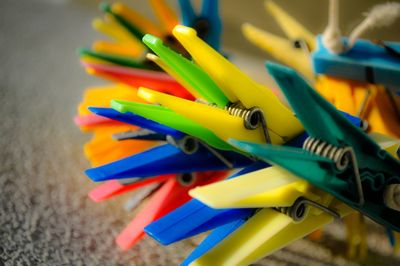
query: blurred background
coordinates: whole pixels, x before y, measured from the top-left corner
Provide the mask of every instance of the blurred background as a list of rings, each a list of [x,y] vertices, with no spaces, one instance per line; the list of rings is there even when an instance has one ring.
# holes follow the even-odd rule
[[[83,92],[86,87],[108,83],[87,75],[79,63],[76,48],[88,46],[96,39],[103,37],[91,29],[91,20],[100,14],[98,7],[100,1],[88,0],[0,0],[0,111],[1,117],[0,134],[0,264],[11,265],[177,265],[203,237],[199,237],[168,247],[161,247],[149,237],[129,251],[123,253],[114,243],[114,237],[132,219],[133,213],[124,212],[120,205],[128,198],[122,197],[98,204],[91,202],[86,195],[94,186],[82,172],[90,166],[83,156],[82,146],[90,137],[80,132],[72,121]],[[345,259],[345,236],[342,224],[338,222],[327,227],[320,242],[300,240],[256,264],[259,265],[400,265],[400,257],[393,255],[382,228],[372,224],[369,225],[368,243],[370,250],[367,260],[361,263],[351,262]],[[268,79],[263,65],[268,56],[247,42],[241,34],[240,27],[243,22],[250,22],[259,27],[284,36],[276,24],[264,11],[262,0],[243,1],[235,0],[221,0],[221,12],[224,25],[223,46],[236,64],[253,78],[266,83]],[[275,0],[314,33],[319,33],[325,28],[328,0]],[[354,0],[341,2],[340,14],[342,33],[347,34],[362,18],[362,13],[381,1],[365,0]],[[388,29],[375,29],[367,38],[400,41],[400,21]],[[152,18],[147,1],[131,0],[124,2]]]

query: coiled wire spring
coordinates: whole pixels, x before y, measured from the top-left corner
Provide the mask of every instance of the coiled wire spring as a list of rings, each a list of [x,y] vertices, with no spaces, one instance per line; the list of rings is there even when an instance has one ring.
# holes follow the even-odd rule
[[[232,103],[225,107],[225,108],[229,113],[231,115],[243,118],[244,122],[244,126],[246,129],[253,130],[257,129],[261,124],[263,131],[263,132],[266,142],[267,143],[271,143],[271,139],[268,131],[267,122],[266,122],[264,114],[261,108],[255,107],[248,109],[243,108],[241,104],[239,103]]]
[[[335,163],[335,167],[340,171],[343,171],[348,168],[351,162],[354,173],[354,179],[357,190],[359,200],[358,202],[359,206],[364,204],[364,196],[361,182],[361,178],[359,173],[357,160],[354,151],[351,147],[338,147],[328,143],[328,142],[318,139],[312,137],[308,137],[303,144],[303,149],[304,149],[316,155],[330,159]]]
[[[331,215],[336,219],[340,219],[340,215],[336,212],[314,201],[307,199],[303,197],[299,197],[294,203],[292,206],[288,207],[276,207],[275,209],[278,211],[291,217],[294,222],[300,222],[305,219],[306,216],[308,212],[309,207],[314,207],[323,211]]]

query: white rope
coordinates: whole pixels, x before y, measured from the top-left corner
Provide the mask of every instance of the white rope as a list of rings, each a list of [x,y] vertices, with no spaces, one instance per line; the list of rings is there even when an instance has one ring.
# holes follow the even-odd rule
[[[389,26],[394,23],[397,18],[400,17],[400,2],[388,2],[390,3],[381,4],[377,5],[371,9],[367,14],[366,12],[366,17],[351,33],[349,39],[348,48],[351,48],[359,37],[372,28],[376,28],[380,27]]]

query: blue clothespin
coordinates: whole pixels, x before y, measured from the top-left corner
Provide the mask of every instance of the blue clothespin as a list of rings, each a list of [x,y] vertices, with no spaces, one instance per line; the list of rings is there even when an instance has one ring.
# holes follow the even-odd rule
[[[270,145],[258,145],[250,143],[231,142],[238,147],[252,153],[257,157],[279,165],[310,182],[317,187],[329,193],[375,221],[395,231],[400,231],[400,209],[398,198],[395,192],[400,187],[400,163],[388,153],[380,147],[361,130],[353,125],[330,104],[317,93],[292,69],[268,62],[267,67],[270,73],[279,85],[310,136],[306,142],[303,149]]]
[[[101,181],[133,177],[147,177],[167,174],[212,171],[224,170],[243,167],[248,165],[255,161],[244,156],[234,152],[211,150],[209,146],[205,145],[193,138],[186,136],[173,144],[167,144],[153,148],[138,154],[98,167],[86,170],[85,173],[94,181]]]
[[[156,132],[160,134],[169,135],[175,138],[181,138],[185,136],[185,134],[179,131],[174,129],[155,122],[138,115],[131,113],[121,113],[111,108],[105,108],[89,107],[88,109],[93,113],[97,115],[109,118],[113,120],[119,121],[125,123],[137,126]]]
[[[194,28],[197,32],[199,37],[207,42],[211,46],[216,50],[219,51],[220,49],[222,26],[221,19],[219,15],[219,0],[203,0],[201,10],[199,14],[195,13],[191,0],[179,0],[179,3],[181,11],[181,23],[186,26]]]
[[[400,86],[400,43],[388,42],[384,42],[381,46],[366,40],[358,40],[351,49],[341,54],[336,54],[332,53],[323,45],[322,36],[318,36],[318,48],[312,55],[315,73],[321,74],[375,84],[381,84],[397,90]],[[342,38],[345,47],[347,44],[347,38]],[[397,57],[395,54],[397,51]]]

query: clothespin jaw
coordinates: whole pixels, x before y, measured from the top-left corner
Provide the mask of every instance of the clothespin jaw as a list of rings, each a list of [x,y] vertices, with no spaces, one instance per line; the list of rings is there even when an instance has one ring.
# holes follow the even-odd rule
[[[207,172],[203,173],[191,174],[187,173],[179,175],[175,178],[169,179],[155,192],[145,206],[140,211],[126,228],[117,236],[116,241],[119,247],[125,250],[130,248],[146,235],[143,230],[147,225],[177,208],[189,200],[188,190],[195,186],[207,184],[210,182],[215,182],[222,179],[226,176],[226,172]]]
[[[228,100],[226,97],[214,82],[202,69],[192,62],[165,46],[163,44],[162,40],[152,35],[147,35],[143,38],[143,42],[154,52],[158,55],[163,63],[169,66],[169,68],[175,72],[175,76],[179,76],[181,77],[185,87],[189,88],[190,91],[196,91],[193,93],[200,95],[201,98],[212,104],[215,104],[220,107],[224,107],[228,104]],[[146,87],[143,83],[142,87]]]
[[[319,95],[294,71],[288,68],[270,63],[266,65],[270,73],[275,79],[285,94],[289,102],[311,137],[304,145],[305,150],[300,150],[295,148],[254,145],[249,143],[234,143],[243,149],[253,153],[257,157],[276,163],[308,181],[323,190],[328,192],[379,223],[395,230],[400,230],[393,193],[400,180],[398,175],[400,168],[399,162],[381,148],[363,132],[349,122],[330,104]]]
[[[268,53],[281,62],[294,68],[304,75],[308,80],[313,81],[314,79],[314,74],[310,57],[310,51],[306,50],[307,49],[302,47],[306,44],[304,44],[292,41],[278,36],[266,31],[260,29],[256,27],[249,23],[242,24],[242,32],[246,39],[256,46],[260,48]]]
[[[181,12],[181,21],[182,25],[193,28],[199,33],[200,38],[206,41],[211,46],[218,51],[220,50],[221,37],[222,29],[222,24],[221,19],[219,15],[219,0],[202,0],[202,5],[200,13],[196,14],[191,0],[179,0],[178,2],[180,6]]]
[[[242,29],[243,34],[250,42],[264,50],[273,56],[278,60],[294,68],[305,76],[308,80],[313,81],[314,79],[310,57],[310,53],[315,50],[316,44],[315,36],[307,29],[272,1],[265,1],[265,6],[266,10],[277,22],[286,35],[287,39],[275,35],[269,32],[260,29],[248,23],[243,24]]]
[[[311,51],[315,50],[316,44],[315,35],[311,33],[308,29],[291,16],[284,10],[272,1],[270,0],[264,1],[266,10],[270,13],[277,22],[288,38],[293,41],[304,41]]]
[[[400,85],[400,63],[399,58],[388,51],[387,47],[400,52],[400,44],[392,42],[385,42],[385,48],[366,40],[358,40],[351,49],[342,54],[335,54],[330,52],[323,44],[321,36],[318,36],[318,49],[313,53],[312,57],[315,73],[320,74],[325,74],[331,76],[375,84],[382,84],[390,88],[398,88]],[[347,42],[347,38],[342,38],[342,41],[346,47]]]

